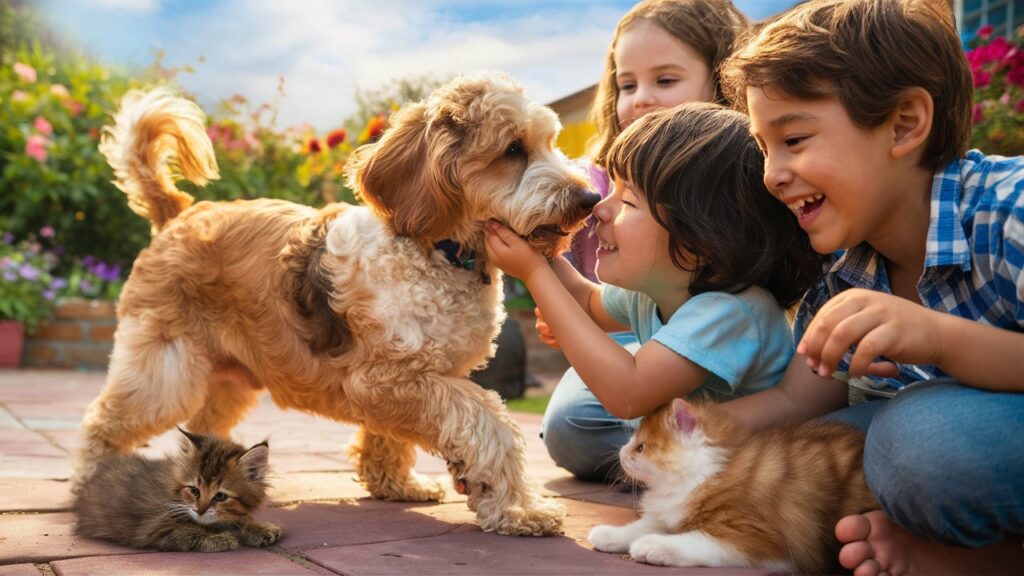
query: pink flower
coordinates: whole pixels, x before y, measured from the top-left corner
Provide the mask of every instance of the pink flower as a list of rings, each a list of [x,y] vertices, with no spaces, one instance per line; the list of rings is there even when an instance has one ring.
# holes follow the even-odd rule
[[[81,114],[84,109],[84,105],[76,100],[72,99],[66,99],[63,103],[68,110],[72,117],[76,117]]]
[[[51,226],[45,226],[39,230],[40,236],[46,238],[52,238],[55,234],[55,229]]]
[[[989,85],[991,81],[991,74],[984,70],[980,69],[972,70],[973,79],[973,83],[975,88],[981,88],[985,87]]]
[[[49,141],[45,137],[38,135],[31,135],[27,140],[25,150],[25,154],[36,159],[40,162],[45,162],[47,155],[47,148]]]
[[[984,107],[982,103],[978,103],[973,106],[972,121],[975,124],[977,124],[984,120]]]
[[[20,90],[14,90],[11,94],[11,102],[22,102],[28,100],[28,95],[24,91],[19,89]]]
[[[34,122],[35,129],[41,134],[45,136],[51,135],[53,130],[52,124],[45,118],[41,116],[37,116]]]
[[[30,83],[36,82],[37,78],[37,74],[34,68],[29,65],[20,62],[16,62],[13,66],[13,70],[23,82]]]
[[[986,40],[991,37],[993,30],[993,25],[987,25],[978,29],[977,36],[981,38]]]
[[[68,98],[70,95],[68,89],[64,86],[60,84],[54,84],[50,86],[50,93],[59,98]]]

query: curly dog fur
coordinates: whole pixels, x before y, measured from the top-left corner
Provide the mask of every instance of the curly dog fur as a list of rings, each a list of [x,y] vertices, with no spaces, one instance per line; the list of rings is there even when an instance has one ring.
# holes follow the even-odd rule
[[[543,498],[525,479],[524,442],[499,397],[465,378],[493,354],[493,341],[503,319],[501,273],[485,261],[482,232],[489,218],[505,222],[550,255],[558,252],[598,199],[552,143],[560,126],[553,112],[525,98],[519,85],[499,74],[453,80],[425,100],[399,109],[379,143],[357,150],[348,164],[348,178],[367,206],[336,204],[317,209],[277,200],[196,203],[175,187],[173,169],[198,184],[217,177],[217,167],[200,108],[162,89],[128,94],[100,146],[133,210],[152,221],[154,238],[138,257],[117,306],[119,319],[106,385],[86,411],[75,481],[89,477],[99,456],[116,451],[126,452],[182,421],[195,432],[227,436],[266,389],[277,404],[361,425],[349,453],[365,486],[375,498],[418,501],[444,498],[444,484],[413,472],[416,444],[446,459],[457,486],[464,487],[482,530],[517,535],[558,534],[564,513],[559,505]]]

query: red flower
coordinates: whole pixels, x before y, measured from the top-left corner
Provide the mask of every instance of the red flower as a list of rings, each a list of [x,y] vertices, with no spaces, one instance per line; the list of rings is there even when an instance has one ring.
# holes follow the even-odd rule
[[[311,138],[307,144],[307,149],[308,153],[313,154],[319,153],[322,149],[320,143],[316,138]]]
[[[332,149],[336,147],[345,141],[347,134],[344,129],[336,129],[328,134],[326,138],[327,147]]]
[[[978,29],[977,36],[983,39],[989,39],[993,31],[993,25],[987,25]]]
[[[985,87],[989,85],[991,81],[991,73],[981,69],[977,69],[972,71],[973,80],[973,84],[975,88],[981,88]]]
[[[369,120],[367,127],[368,135],[371,140],[376,139],[383,131],[385,127],[385,121],[383,117],[379,116],[375,116]]]

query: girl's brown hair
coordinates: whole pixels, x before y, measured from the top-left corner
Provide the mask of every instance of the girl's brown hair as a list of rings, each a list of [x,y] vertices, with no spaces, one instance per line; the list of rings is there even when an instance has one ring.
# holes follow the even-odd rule
[[[622,132],[608,151],[607,165],[611,178],[627,180],[644,195],[656,221],[668,231],[671,258],[677,267],[694,272],[689,288],[692,295],[712,291],[739,292],[756,285],[769,290],[783,308],[797,303],[821,272],[821,261],[791,211],[768,192],[763,181],[764,158],[750,132],[747,116],[713,103],[689,103],[643,115]]]
[[[937,0],[811,0],[772,19],[742,41],[734,54],[722,65],[723,89],[739,109],[746,111],[746,90],[750,87],[771,87],[795,98],[811,100],[836,97],[854,122],[869,129],[883,123],[892,113],[908,89],[919,86],[929,93],[934,103],[933,126],[920,164],[935,170],[965,154],[970,137],[973,90],[972,78],[948,3]]]
[[[597,165],[603,166],[609,149],[616,136],[621,132],[616,107],[619,94],[616,78],[617,73],[614,54],[620,36],[639,21],[647,21],[656,24],[701,55],[711,72],[715,88],[715,102],[728,103],[721,90],[718,69],[720,63],[728,56],[737,37],[748,26],[748,19],[728,0],[645,0],[637,4],[619,21],[606,56],[605,69],[589,114],[590,120],[597,125],[597,135],[592,145],[592,158]]]

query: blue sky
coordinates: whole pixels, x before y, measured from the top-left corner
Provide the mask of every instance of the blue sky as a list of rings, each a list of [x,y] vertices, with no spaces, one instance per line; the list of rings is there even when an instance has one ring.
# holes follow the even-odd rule
[[[167,66],[193,65],[196,73],[182,75],[179,81],[207,107],[238,92],[257,103],[274,101],[280,76],[285,78],[285,98],[279,102],[279,123],[282,127],[309,123],[322,132],[334,127],[355,110],[355,89],[373,90],[395,78],[428,74],[438,78],[484,70],[504,70],[519,80],[532,98],[547,103],[597,82],[602,69],[603,57],[618,19],[635,3],[629,0],[130,0],[42,0],[44,15],[57,31],[82,48],[108,62],[129,67],[151,64],[153,49],[163,49]],[[793,0],[734,0],[740,9],[755,20],[789,7]]]

